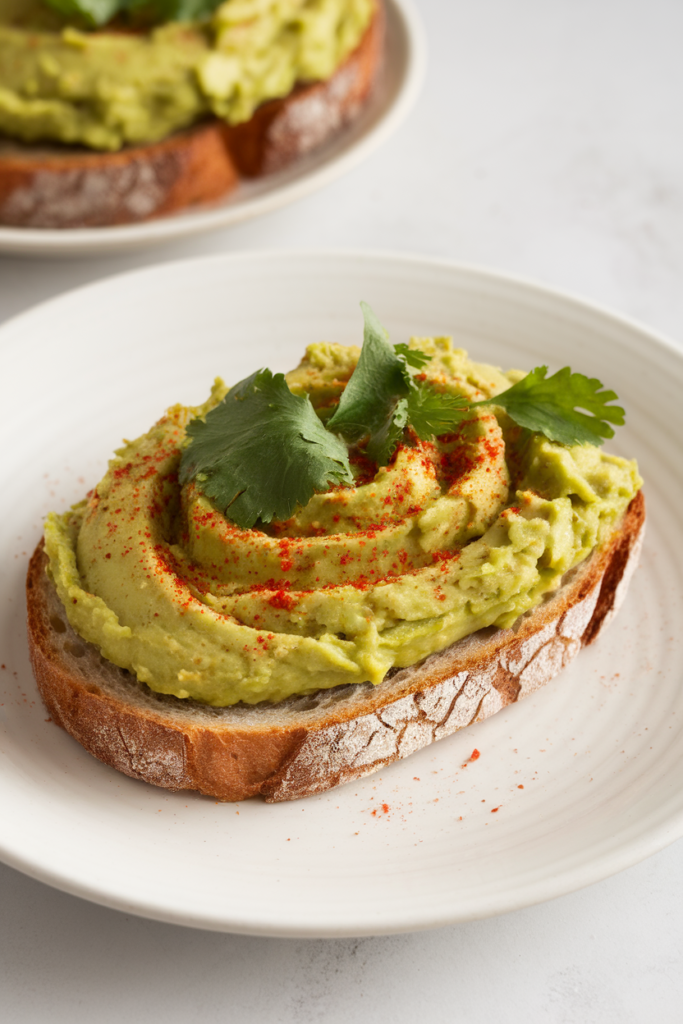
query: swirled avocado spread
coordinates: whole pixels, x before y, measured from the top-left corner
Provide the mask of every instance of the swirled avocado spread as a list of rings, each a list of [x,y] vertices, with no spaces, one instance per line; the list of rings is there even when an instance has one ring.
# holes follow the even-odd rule
[[[64,515],[51,515],[44,530],[51,574],[72,626],[114,663],[127,669],[154,690],[219,706],[277,700],[345,683],[381,682],[391,667],[410,665],[485,626],[507,627],[559,586],[562,576],[611,535],[641,484],[635,463],[603,452],[593,444],[564,445],[519,425],[503,405],[503,392],[516,393],[534,376],[475,363],[445,338],[420,338],[403,347],[405,364],[415,367],[423,413],[433,395],[464,404],[457,426],[424,441],[405,421],[399,404],[391,414],[402,429],[384,466],[369,458],[367,438],[349,446],[346,482],[333,482],[283,520],[263,518],[247,529],[230,518],[231,511],[207,495],[206,474],[179,483],[179,467],[188,443],[188,424],[206,421],[232,397],[238,405],[248,392],[232,393],[218,379],[206,404],[200,408],[172,407],[147,434],[121,447],[89,498]],[[335,413],[359,358],[359,349],[326,343],[310,345],[300,366],[285,377],[288,393],[309,398],[320,424],[339,422]]]
[[[102,31],[89,31],[47,7],[41,0],[0,0],[0,133],[24,141],[51,140],[103,150],[116,150],[125,145],[152,143],[211,114],[235,124],[249,119],[262,101],[287,95],[297,82],[327,79],[358,44],[375,10],[375,0],[225,0],[210,16],[198,21],[171,21],[141,30],[112,26]]]

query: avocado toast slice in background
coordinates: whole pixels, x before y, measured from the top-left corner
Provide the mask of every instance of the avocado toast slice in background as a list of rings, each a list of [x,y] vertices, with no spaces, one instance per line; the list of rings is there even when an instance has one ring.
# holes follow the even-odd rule
[[[80,142],[50,141],[54,126],[42,138],[39,120],[26,128],[23,108],[13,93],[0,83],[0,224],[15,227],[46,228],[72,228],[105,226],[137,222],[168,214],[194,204],[215,201],[235,189],[241,177],[259,177],[282,169],[335,136],[357,116],[371,96],[381,67],[384,47],[385,17],[381,0],[372,0],[370,18],[359,40],[326,79],[297,81],[288,93],[260,102],[248,118],[232,121],[215,115],[208,106],[181,116],[177,129],[142,142],[128,141],[117,148],[88,148]],[[196,72],[184,68],[183,74],[189,81]],[[193,93],[187,82],[182,87]]]

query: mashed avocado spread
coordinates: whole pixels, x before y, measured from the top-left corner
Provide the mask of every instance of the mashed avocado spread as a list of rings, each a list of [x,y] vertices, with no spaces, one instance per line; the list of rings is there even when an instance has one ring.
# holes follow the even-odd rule
[[[262,101],[287,95],[298,81],[327,80],[359,42],[375,10],[375,0],[225,0],[210,17],[198,22],[169,22],[142,32],[115,30],[89,31],[69,23],[38,0],[0,0],[0,133],[27,142],[51,140],[103,150],[116,150],[125,145],[155,142],[212,114],[234,124],[248,120]]]
[[[289,519],[241,530],[192,483],[179,486],[179,465],[188,422],[216,407],[229,390],[218,380],[207,403],[198,409],[175,405],[148,433],[118,450],[104,478],[83,502],[64,515],[50,515],[44,532],[51,573],[71,625],[114,663],[129,670],[153,690],[218,706],[276,700],[346,683],[380,683],[390,668],[410,665],[485,626],[507,627],[559,586],[562,576],[610,536],[641,484],[636,464],[587,444],[567,447],[517,427],[499,405],[472,408],[456,431],[425,442],[415,437],[400,442],[388,465],[378,469],[358,448],[351,458],[354,482],[315,495]],[[526,375],[472,362],[446,338],[418,338],[409,345],[432,357],[420,374],[431,385],[474,402],[500,394]],[[309,396],[320,418],[329,417],[359,359],[359,348],[323,343],[309,346],[299,367],[286,376],[290,391]]]

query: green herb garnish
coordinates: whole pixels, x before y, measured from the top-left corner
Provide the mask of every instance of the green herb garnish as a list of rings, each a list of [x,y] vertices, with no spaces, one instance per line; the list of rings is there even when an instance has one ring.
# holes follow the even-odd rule
[[[547,378],[547,366],[536,368],[509,389],[491,399],[473,405],[496,405],[504,408],[515,423],[532,431],[544,434],[548,439],[566,445],[585,444],[602,445],[604,439],[614,437],[614,431],[608,424],[623,425],[626,416],[622,407],[606,404],[618,398],[615,392],[603,389],[602,383],[597,378],[589,378],[566,367]],[[587,413],[579,412],[583,408]]]
[[[461,418],[468,405],[455,395],[439,393],[424,382],[416,380],[408,367],[420,369],[430,361],[431,357],[402,343],[394,346],[389,343],[388,335],[367,303],[361,302],[364,319],[364,341],[359,361],[340,399],[338,408],[327,424],[328,429],[340,434],[352,444],[367,438],[365,451],[368,457],[379,465],[388,465],[406,426],[410,425],[420,439],[425,440],[453,428]]]
[[[368,437],[366,452],[369,458],[381,465],[387,463],[407,422],[405,400],[413,386],[405,353],[397,352],[389,343],[387,333],[367,303],[361,303],[364,319],[364,340],[359,360],[341,396],[337,410],[327,424],[327,428],[354,444]]]
[[[431,361],[431,357],[419,350],[410,348],[407,344],[402,343],[394,345],[394,350],[397,355],[403,357],[408,365],[418,369],[421,368]],[[361,308],[370,310],[370,307],[365,303],[361,303]]]
[[[467,415],[470,408],[494,405],[504,408],[514,423],[566,445],[588,443],[600,445],[615,433],[608,423],[624,424],[624,409],[608,404],[618,397],[613,391],[603,390],[602,382],[564,368],[547,378],[547,367],[537,367],[511,388],[492,398],[469,404],[460,397],[437,391],[426,382],[416,380],[407,367],[422,368],[431,359],[425,353],[402,344],[391,347],[387,334],[368,305],[361,302],[365,320],[364,344],[359,361],[340,400],[339,407],[326,426],[354,443],[367,436],[366,454],[380,465],[388,464],[406,426],[410,426],[421,440],[454,431]]]
[[[68,19],[84,22],[89,27],[101,27],[120,15],[128,18],[150,24],[172,21],[188,21],[197,20],[209,16],[223,0],[44,0],[45,4]]]
[[[194,479],[202,492],[216,503],[234,523],[246,530],[258,521],[287,520],[298,505],[305,506],[315,492],[327,492],[333,485],[353,483],[347,448],[341,440],[326,429],[316,414],[308,396],[296,396],[289,390],[283,374],[274,375],[267,368],[256,372],[232,388],[222,402],[201,419],[192,420],[186,429],[191,443],[182,453],[179,482],[185,484]]]
[[[407,421],[421,440],[428,440],[453,431],[466,416],[468,409],[466,399],[450,393],[438,392],[426,382],[420,382],[411,392],[407,400]]]
[[[492,406],[503,408],[515,424],[565,445],[588,444],[600,445],[615,433],[609,424],[624,424],[624,409],[611,404],[618,395],[604,388],[600,381],[563,368],[548,378],[546,366],[538,367],[501,394],[476,402],[436,389],[426,380],[413,375],[432,359],[426,353],[403,344],[392,346],[384,329],[369,306],[361,302],[364,319],[364,341],[360,358],[339,400],[338,408],[324,427],[308,397],[295,396],[288,388],[284,375],[261,369],[231,389],[226,398],[203,419],[194,419],[187,427],[189,442],[181,457],[180,484],[192,481],[240,527],[249,529],[258,521],[286,520],[316,493],[323,493],[340,484],[353,484],[347,444],[360,448],[371,461],[387,466],[400,441],[410,441],[407,428],[423,441],[454,432],[474,408]]]
[[[80,20],[91,26],[99,26],[105,24],[118,14],[121,9],[121,0],[44,0],[45,4],[69,19]]]

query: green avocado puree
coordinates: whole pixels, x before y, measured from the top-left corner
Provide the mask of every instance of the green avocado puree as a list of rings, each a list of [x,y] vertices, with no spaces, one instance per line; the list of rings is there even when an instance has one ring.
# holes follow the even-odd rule
[[[591,446],[564,447],[520,430],[495,406],[473,410],[456,434],[400,447],[390,465],[379,469],[361,460],[354,463],[355,484],[317,495],[286,522],[244,531],[228,521],[193,485],[179,489],[177,472],[185,425],[192,416],[204,414],[227,393],[218,380],[208,401],[197,409],[174,406],[148,433],[120,449],[89,498],[64,515],[51,514],[44,529],[51,572],[70,623],[108,659],[134,673],[153,690],[218,706],[276,700],[349,682],[379,684],[390,668],[410,665],[485,626],[507,627],[559,585],[563,575],[609,537],[641,484],[636,464]],[[446,338],[418,338],[410,343],[433,357],[423,372],[437,385],[474,401],[498,394],[524,375],[474,363]],[[328,416],[358,360],[359,350],[325,343],[309,346],[301,366],[287,376],[292,391],[309,394],[320,416]]]
[[[128,144],[152,143],[207,116],[216,115],[232,125],[249,119],[262,101],[287,95],[298,81],[327,79],[359,42],[372,16],[375,0],[225,0],[209,18],[199,23],[167,23],[145,32],[103,31],[88,32],[64,23],[37,0],[0,0],[0,133],[24,141],[51,140],[103,150],[116,150]]]

